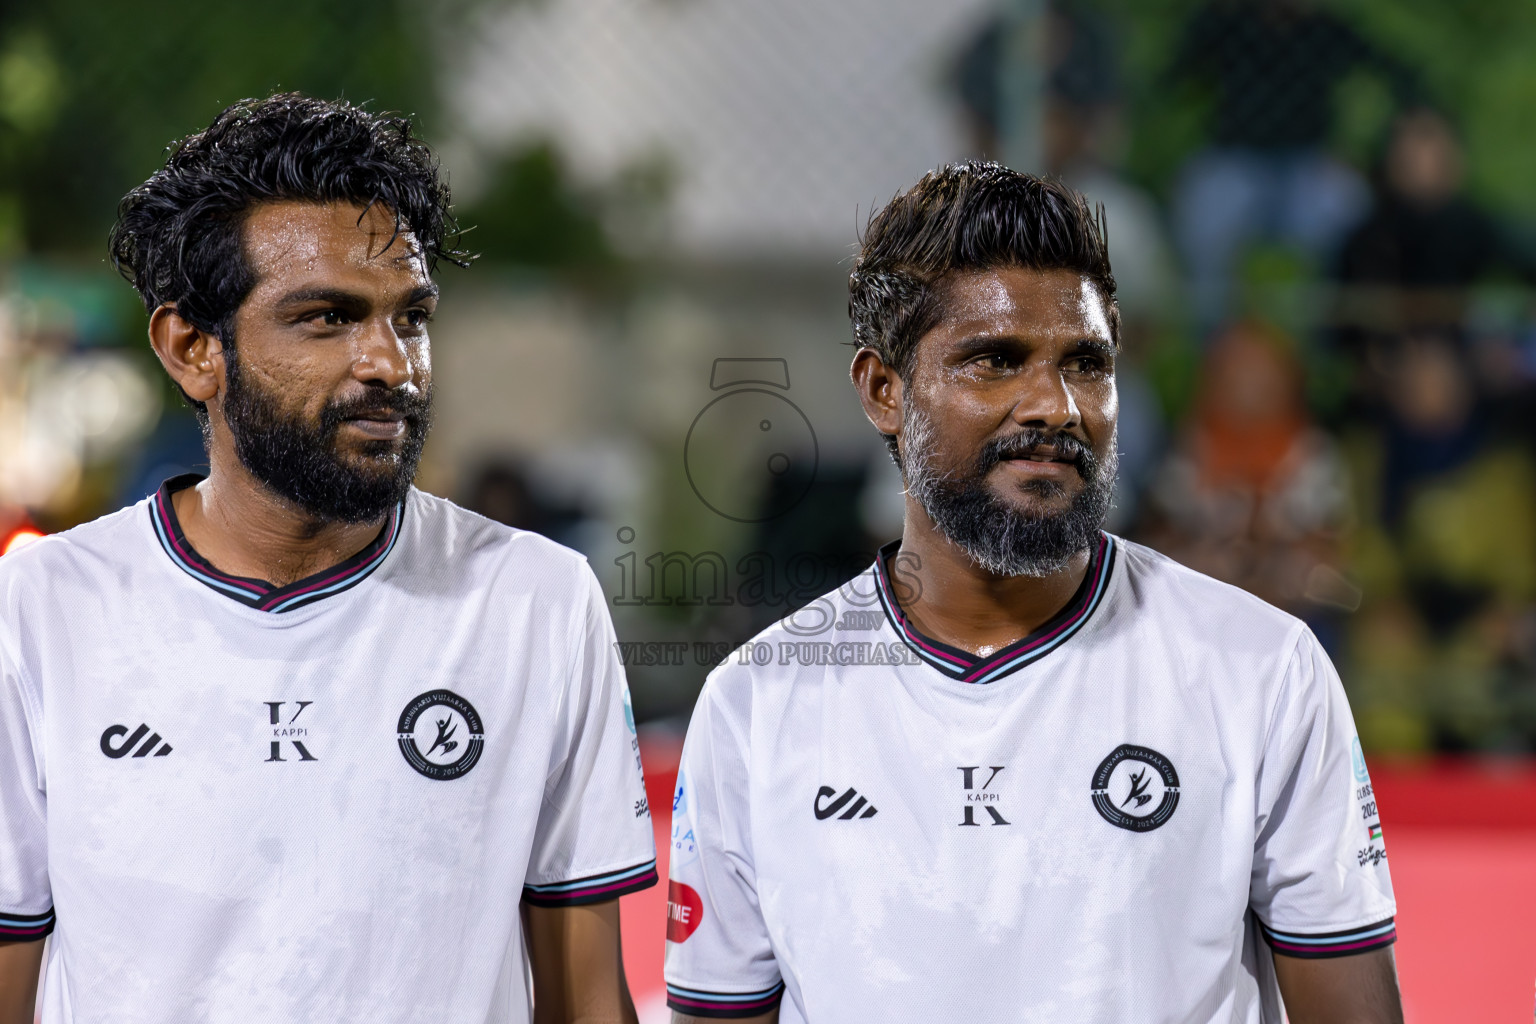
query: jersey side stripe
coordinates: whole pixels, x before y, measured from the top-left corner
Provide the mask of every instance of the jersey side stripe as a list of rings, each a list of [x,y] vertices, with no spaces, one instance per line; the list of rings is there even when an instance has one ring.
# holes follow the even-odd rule
[[[28,941],[43,938],[54,930],[56,919],[55,911],[51,910],[39,915],[20,915],[0,912],[0,940],[9,941]]]
[[[667,983],[667,1004],[671,1009],[697,1017],[728,1019],[756,1016],[778,1004],[783,997],[784,985],[781,981],[766,989],[745,993],[731,993],[692,989]]]
[[[1277,931],[1260,922],[1265,939],[1277,953],[1300,958],[1328,958],[1368,952],[1390,945],[1396,941],[1394,918],[1388,919],[1365,926],[1331,933],[1301,933]]]
[[[524,901],[536,906],[568,906],[605,901],[650,887],[659,881],[655,859],[630,867],[583,878],[559,882],[524,885]]]

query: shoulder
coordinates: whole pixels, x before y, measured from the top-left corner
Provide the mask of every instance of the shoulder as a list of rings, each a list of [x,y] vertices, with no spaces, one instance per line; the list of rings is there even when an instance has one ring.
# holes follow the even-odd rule
[[[829,648],[871,641],[886,621],[876,594],[877,585],[872,566],[835,589],[806,603],[770,625],[731,652],[708,675],[700,699],[722,709],[732,719],[745,723],[751,716],[755,693],[771,690],[770,703],[783,700],[792,688],[813,685],[825,675],[821,668],[830,662],[816,657],[815,647]]]
[[[407,558],[417,563],[439,567],[439,571],[460,574],[469,585],[487,582],[487,577],[495,577],[502,583],[516,582],[548,591],[568,592],[571,597],[586,600],[594,576],[583,554],[536,533],[501,524],[434,495],[413,488],[409,496],[402,531]]]
[[[107,563],[128,561],[138,546],[148,539],[147,501],[142,501],[68,530],[38,539],[0,559],[0,596],[52,583],[60,584]]]
[[[1144,545],[1117,538],[1117,598],[1122,613],[1129,613],[1139,624],[1163,634],[1172,642],[1182,646],[1211,645],[1232,654],[1248,650],[1265,658],[1288,657],[1306,628],[1298,618],[1239,588],[1189,568]]]

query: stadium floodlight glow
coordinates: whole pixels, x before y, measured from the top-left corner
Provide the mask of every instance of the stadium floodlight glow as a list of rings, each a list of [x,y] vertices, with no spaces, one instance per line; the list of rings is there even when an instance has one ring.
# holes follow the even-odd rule
[[[45,534],[30,527],[23,527],[14,531],[6,537],[3,544],[0,548],[0,556],[6,555],[45,536]]]

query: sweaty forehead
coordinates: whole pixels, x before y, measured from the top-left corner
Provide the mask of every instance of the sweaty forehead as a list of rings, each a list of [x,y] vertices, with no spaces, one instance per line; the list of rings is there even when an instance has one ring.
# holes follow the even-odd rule
[[[1037,271],[1013,266],[958,273],[947,280],[941,295],[942,311],[939,326],[952,336],[1002,333],[1025,336],[1061,334],[1113,343],[1106,305],[1095,282],[1085,274],[1066,270]]]
[[[243,227],[242,238],[246,259],[259,284],[273,279],[315,275],[344,275],[427,278],[426,262],[415,236],[403,225],[397,235],[393,212],[377,204],[368,208],[348,203],[314,203],[298,201],[279,201],[260,204],[249,214]]]

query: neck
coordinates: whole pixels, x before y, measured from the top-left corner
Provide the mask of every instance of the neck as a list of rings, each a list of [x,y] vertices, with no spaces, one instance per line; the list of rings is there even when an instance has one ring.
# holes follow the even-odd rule
[[[217,440],[211,453],[209,478],[172,496],[176,515],[187,538],[201,555],[224,573],[262,580],[280,587],[339,564],[359,552],[378,536],[388,513],[372,521],[354,524],[319,520],[277,495],[249,473],[232,452],[219,452]]]
[[[1091,551],[1079,552],[1058,572],[1040,577],[994,575],[976,566],[969,556],[944,535],[909,494],[898,565],[888,566],[893,579],[901,579],[902,610],[921,633],[982,657],[1036,631],[1065,608],[1082,583],[1091,559]]]

